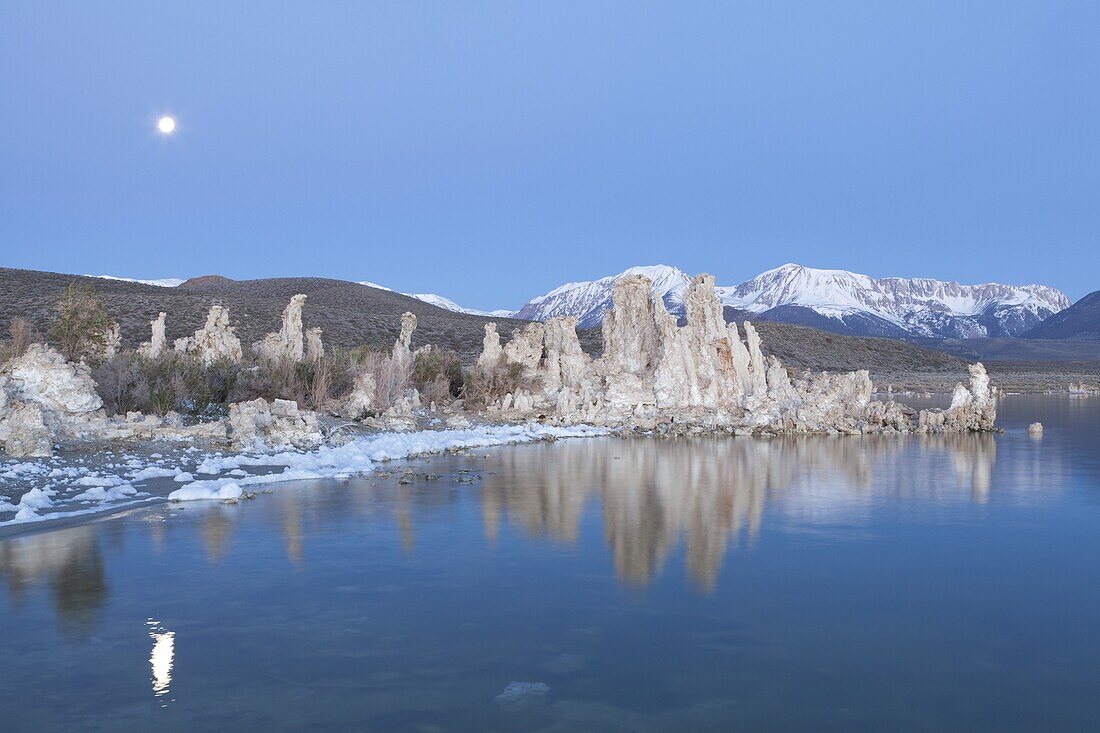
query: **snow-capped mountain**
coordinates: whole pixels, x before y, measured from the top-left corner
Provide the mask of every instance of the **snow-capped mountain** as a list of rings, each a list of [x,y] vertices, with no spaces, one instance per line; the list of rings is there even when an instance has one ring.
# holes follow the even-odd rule
[[[139,279],[106,275],[95,275],[89,277],[95,277],[101,279],[129,282],[161,287],[177,287],[185,281],[184,279],[176,278],[148,279]]]
[[[858,335],[951,337],[1016,336],[1028,330],[1047,317],[1068,307],[1071,303],[1065,294],[1052,287],[1040,285],[1011,286],[994,283],[967,285],[924,278],[874,278],[842,270],[826,270],[785,263],[733,288],[722,288],[720,292],[725,305],[764,315],[767,319],[800,323]]]
[[[494,317],[513,317],[515,312],[508,310],[502,310],[485,311],[463,307],[446,297],[431,293],[400,293],[402,294],[450,311],[474,315]],[[389,288],[369,281],[358,281],[359,284],[379,289],[396,292]]]
[[[691,279],[684,271],[666,265],[632,267],[619,274],[601,278],[597,280],[568,283],[529,301],[515,314],[516,318],[542,321],[557,316],[577,316],[579,327],[586,328],[598,325],[602,320],[604,311],[610,309],[613,283],[622,276],[637,274],[645,275],[653,282],[653,295],[663,301],[670,312],[679,313],[683,308],[682,296]]]
[[[901,337],[916,336],[948,337],[1013,336],[1021,334],[1049,316],[1070,306],[1070,301],[1059,289],[1040,285],[1015,286],[996,284],[966,285],[923,278],[876,278],[841,270],[823,270],[788,264],[763,273],[737,286],[717,288],[724,306],[757,314],[760,319],[803,324],[847,334]],[[626,274],[643,274],[654,280],[654,293],[672,313],[683,314],[683,293],[691,279],[678,268],[660,265],[631,268],[619,274],[588,282],[570,283],[529,301],[516,315],[520,318],[543,320],[560,315],[575,315],[581,327],[597,326],[610,305],[613,281]]]
[[[428,293],[403,293],[406,295],[447,310],[474,315],[497,317],[513,317],[513,312],[509,310],[501,310],[485,311],[463,307],[448,298],[436,294]]]

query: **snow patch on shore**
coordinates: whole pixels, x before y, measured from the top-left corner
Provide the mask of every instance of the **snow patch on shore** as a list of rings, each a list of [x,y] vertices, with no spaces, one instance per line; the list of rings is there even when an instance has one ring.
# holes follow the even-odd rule
[[[0,482],[7,498],[0,497],[0,527],[112,510],[120,507],[160,501],[236,500],[244,494],[244,487],[292,481],[340,478],[368,473],[380,462],[453,451],[566,438],[594,437],[608,434],[604,429],[586,426],[558,427],[533,424],[520,425],[480,426],[461,429],[376,434],[357,438],[341,446],[325,446],[309,452],[291,451],[229,455],[203,453],[191,447],[143,456],[112,453],[53,458],[0,465]],[[23,490],[21,496],[12,490]]]

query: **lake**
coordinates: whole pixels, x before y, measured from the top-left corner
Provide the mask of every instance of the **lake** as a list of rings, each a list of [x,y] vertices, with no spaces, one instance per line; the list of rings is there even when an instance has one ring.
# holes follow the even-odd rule
[[[396,462],[370,476],[279,484],[250,501],[150,505],[76,523],[9,532],[0,538],[0,696],[5,730],[200,730],[595,731],[942,729],[978,731],[1096,729],[1100,718],[1100,399],[1010,395],[1000,407],[1004,436],[628,439],[602,437],[480,449],[475,453]],[[1025,432],[1033,419],[1047,426],[1041,439]]]

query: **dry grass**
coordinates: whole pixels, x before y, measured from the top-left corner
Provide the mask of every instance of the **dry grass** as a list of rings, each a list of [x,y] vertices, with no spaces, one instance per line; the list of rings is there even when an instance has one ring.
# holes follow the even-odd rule
[[[475,409],[483,409],[497,402],[510,393],[514,394],[518,391],[534,392],[539,386],[538,379],[527,374],[523,365],[514,363],[508,364],[503,354],[500,362],[490,368],[473,367],[465,373],[462,395],[468,408]]]

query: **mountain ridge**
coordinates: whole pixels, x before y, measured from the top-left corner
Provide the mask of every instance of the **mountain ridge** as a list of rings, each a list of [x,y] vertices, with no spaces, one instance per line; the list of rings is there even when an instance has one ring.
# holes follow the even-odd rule
[[[787,263],[735,286],[716,287],[723,305],[764,319],[812,326],[844,335],[903,337],[960,337],[1017,336],[1070,305],[1069,297],[1055,288],[1043,285],[1006,285],[995,283],[968,285],[925,278],[875,278],[843,270],[823,270]],[[559,315],[575,315],[583,328],[598,325],[610,304],[610,290],[616,279],[629,274],[644,274],[654,281],[654,293],[672,313],[682,314],[683,293],[691,279],[683,270],[667,265],[632,267],[621,273],[587,281],[567,283],[528,301],[516,314],[519,319],[542,320]]]

